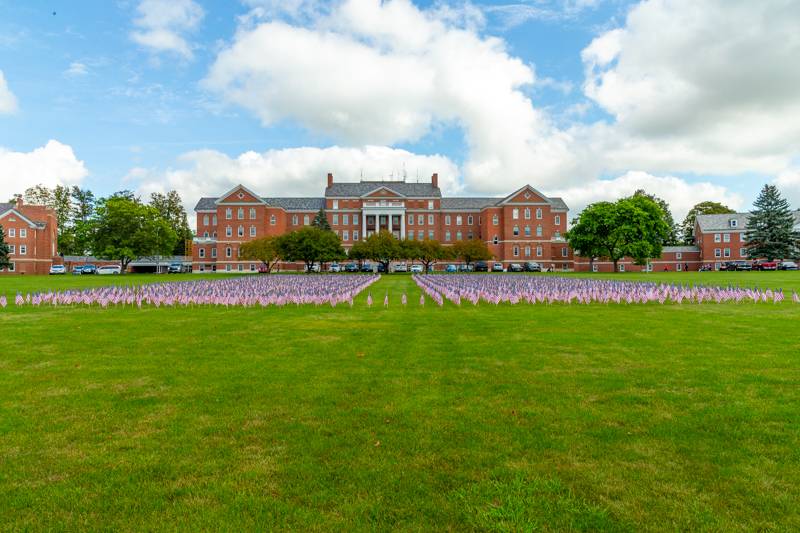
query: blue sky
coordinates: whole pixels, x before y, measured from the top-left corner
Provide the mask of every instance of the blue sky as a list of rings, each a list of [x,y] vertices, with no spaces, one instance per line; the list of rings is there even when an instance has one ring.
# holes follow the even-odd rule
[[[776,180],[796,202],[800,199],[797,129],[781,124],[800,108],[797,97],[775,93],[774,87],[795,81],[794,48],[769,52],[762,79],[746,96],[731,94],[730,85],[747,66],[735,46],[772,46],[782,33],[780,28],[741,43],[733,23],[758,16],[782,19],[788,33],[797,10],[776,0],[772,9],[756,9],[750,2],[710,3],[681,24],[682,11],[698,10],[689,1],[637,2],[595,0],[492,2],[428,2],[357,0],[342,2],[247,0],[240,2],[180,1],[0,1],[0,196],[35,183],[77,183],[104,195],[126,187],[142,193],[176,187],[191,204],[200,194],[214,195],[241,181],[268,194],[321,194],[326,170],[343,180],[408,175],[412,180],[439,170],[450,194],[504,194],[524,183],[564,196],[573,208],[641,186],[666,197],[679,214],[697,201],[716,198],[746,209],[763,183]],[[685,53],[707,46],[721,52],[709,59]],[[723,9],[732,28],[702,27],[717,19]],[[763,67],[766,58],[756,54],[744,60]],[[722,34],[705,43],[710,30]],[[330,79],[333,89],[320,90]],[[639,80],[653,81],[643,89]]]

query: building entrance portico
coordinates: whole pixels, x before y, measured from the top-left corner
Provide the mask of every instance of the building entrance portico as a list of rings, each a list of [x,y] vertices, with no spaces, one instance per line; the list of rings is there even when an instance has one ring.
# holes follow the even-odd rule
[[[392,201],[380,200],[382,201],[365,202],[362,211],[362,217],[363,225],[362,229],[363,235],[367,238],[371,235],[380,231],[389,231],[396,239],[405,239],[405,207],[403,202],[399,201]]]

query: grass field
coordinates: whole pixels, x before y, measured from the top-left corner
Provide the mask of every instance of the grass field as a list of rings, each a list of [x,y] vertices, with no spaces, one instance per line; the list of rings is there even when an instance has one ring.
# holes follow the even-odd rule
[[[0,309],[0,521],[2,529],[215,530],[612,530],[800,530],[800,304],[477,306],[416,306],[419,293],[409,276],[385,276],[370,289],[378,302],[388,290],[391,307],[366,307],[363,293],[353,307],[109,309],[85,308]],[[618,279],[745,284],[800,290],[798,272],[778,273],[665,273],[610,275]],[[92,277],[0,277],[0,292],[56,289],[100,283],[177,280],[180,276]],[[406,309],[398,304],[403,290],[412,302]]]

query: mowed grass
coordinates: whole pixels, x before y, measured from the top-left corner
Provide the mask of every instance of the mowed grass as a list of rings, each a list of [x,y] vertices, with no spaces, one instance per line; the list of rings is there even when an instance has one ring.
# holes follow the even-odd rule
[[[800,523],[800,304],[477,306],[418,306],[419,293],[408,276],[386,276],[370,289],[378,305],[367,309],[365,293],[350,307],[116,309],[80,308],[11,308],[0,312],[0,521],[4,529],[213,530],[612,530],[797,530]],[[800,275],[789,273],[687,273],[629,274],[615,278],[799,288]],[[112,277],[24,278],[44,290],[105,282]],[[20,278],[0,278],[0,289],[12,294],[19,289]],[[140,282],[148,278],[130,276],[107,282]],[[409,307],[399,305],[402,292],[409,293]],[[390,307],[379,305],[388,291]]]

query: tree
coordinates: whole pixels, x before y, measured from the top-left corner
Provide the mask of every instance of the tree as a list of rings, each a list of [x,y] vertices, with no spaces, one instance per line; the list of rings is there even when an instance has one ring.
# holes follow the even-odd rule
[[[155,208],[163,219],[167,220],[178,237],[174,250],[172,251],[172,255],[184,255],[185,251],[185,242],[192,239],[193,234],[189,226],[186,212],[184,208],[179,194],[175,190],[171,190],[167,194],[157,193],[151,193],[150,205]]]
[[[485,261],[491,259],[493,256],[485,242],[481,240],[476,239],[472,240],[466,240],[456,241],[453,245],[451,249],[452,256],[461,259],[468,265],[476,261]]]
[[[658,257],[661,253],[663,243],[669,232],[669,228],[663,216],[663,210],[656,202],[643,195],[637,195],[614,202],[600,202],[587,206],[575,221],[567,234],[568,243],[579,254],[593,258],[599,256],[606,257],[612,260],[616,273],[619,260],[626,256],[630,256],[639,264],[645,264],[649,258]]]
[[[667,236],[662,243],[665,246],[670,246],[678,244],[680,242],[679,235],[679,227],[675,222],[668,203],[663,199],[651,194],[646,193],[642,188],[635,191],[633,196],[643,196],[655,202],[660,208],[663,214],[663,218],[669,229]]]
[[[316,215],[311,225],[315,227],[319,228],[323,230],[331,230],[331,228],[326,215],[325,211],[321,208]]]
[[[357,261],[360,268],[362,266],[363,260],[368,258],[366,241],[362,241],[358,241],[353,244],[349,251],[348,256],[351,260]]]
[[[450,249],[442,245],[439,241],[426,239],[422,241],[407,241],[415,244],[413,250],[415,253],[414,259],[418,260],[423,264],[426,274],[430,269],[437,261],[445,259],[450,256]]]
[[[745,237],[748,256],[752,258],[759,258],[763,257],[770,260],[793,257],[797,252],[798,234],[793,231],[794,219],[788,202],[774,185],[765,185],[753,205],[755,209],[751,212],[747,222]]]
[[[268,236],[263,238],[252,240],[240,246],[240,256],[248,260],[260,260],[269,274],[272,269],[281,258],[280,236]]]
[[[0,225],[0,270],[11,267],[11,263],[9,257],[10,248],[5,242],[5,237],[4,230],[2,225]]]
[[[736,212],[725,205],[718,202],[709,201],[705,201],[695,205],[690,209],[680,227],[680,234],[684,243],[690,245],[695,244],[694,232],[697,215],[724,214],[731,214]]]
[[[169,254],[174,248],[177,237],[169,222],[163,219],[155,208],[121,196],[113,196],[102,201],[96,209],[94,223],[93,246],[94,253],[101,257],[119,260],[124,273],[131,261],[141,256]]]
[[[40,183],[39,185],[26,189],[23,196],[25,204],[35,205],[52,206],[53,202],[53,195],[52,191]]]
[[[69,188],[58,184],[52,191],[52,207],[55,211],[58,227],[60,233],[66,230],[71,222],[72,208],[72,204],[70,190]]]
[[[339,237],[331,231],[323,230],[314,226],[308,226],[283,235],[278,239],[278,252],[285,260],[294,262],[299,261],[305,263],[306,271],[311,271],[315,264],[336,260],[345,256]]]
[[[73,206],[72,215],[73,222],[80,221],[86,222],[90,219],[94,212],[95,206],[95,200],[94,195],[89,189],[81,189],[74,185],[70,191]]]
[[[367,257],[382,265],[385,272],[389,273],[389,264],[400,257],[401,251],[399,241],[389,231],[383,230],[369,236],[366,240],[365,250]]]

